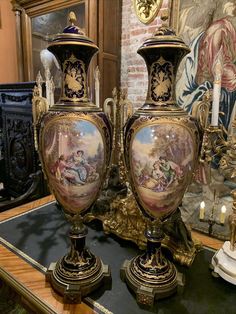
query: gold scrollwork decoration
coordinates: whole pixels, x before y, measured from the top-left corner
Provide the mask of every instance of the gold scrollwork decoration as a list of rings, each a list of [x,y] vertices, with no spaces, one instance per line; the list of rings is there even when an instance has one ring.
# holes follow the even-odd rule
[[[135,11],[136,14],[138,18],[142,23],[147,24],[151,23],[156,17],[162,5],[163,0],[133,0],[133,4]]]

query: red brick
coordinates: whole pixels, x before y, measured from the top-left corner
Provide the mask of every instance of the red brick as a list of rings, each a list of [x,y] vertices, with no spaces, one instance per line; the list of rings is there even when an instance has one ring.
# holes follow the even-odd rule
[[[134,11],[133,5],[131,0],[123,0],[122,7],[122,38],[121,61],[121,84],[122,88],[126,88],[128,92],[128,97],[133,104],[135,108],[142,106],[145,100],[147,91],[148,81],[147,69],[146,68],[145,63],[141,56],[137,54],[137,49],[141,46],[145,39],[146,39],[152,35],[155,32],[161,21],[159,17],[147,25],[142,24],[138,19]],[[168,0],[163,0],[163,4],[162,8],[168,8]]]

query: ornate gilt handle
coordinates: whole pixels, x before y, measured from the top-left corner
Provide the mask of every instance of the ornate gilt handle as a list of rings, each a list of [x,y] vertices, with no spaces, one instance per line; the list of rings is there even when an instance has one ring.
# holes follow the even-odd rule
[[[38,151],[38,138],[37,129],[39,125],[43,115],[48,111],[48,104],[46,99],[42,97],[36,96],[34,96],[32,102],[32,108],[33,120],[34,138],[34,143],[36,151]]]

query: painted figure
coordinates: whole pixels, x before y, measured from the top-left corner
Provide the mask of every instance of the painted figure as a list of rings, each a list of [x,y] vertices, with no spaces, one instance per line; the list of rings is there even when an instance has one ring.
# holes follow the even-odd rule
[[[72,162],[71,166],[74,171],[77,172],[78,175],[80,179],[80,182],[77,182],[84,184],[88,176],[89,168],[89,166],[84,156],[84,152],[83,150],[79,150],[76,152],[77,153],[72,155]]]
[[[73,184],[80,185],[84,185],[89,182],[93,182],[99,178],[99,174],[96,172],[96,168],[91,165],[90,166],[84,156],[84,151],[79,149],[76,153],[74,152],[66,158],[62,154],[52,167],[51,172],[63,185]]]
[[[82,89],[81,80],[81,74],[77,73],[77,71],[76,69],[72,67],[70,70],[68,68],[68,73],[66,75],[65,81],[68,86],[68,88],[74,91],[80,91]]]
[[[165,191],[174,181],[174,180],[178,180],[182,175],[183,173],[181,169],[178,165],[173,162],[168,160],[164,157],[161,156],[154,162],[152,171],[151,172],[146,169],[144,167],[139,176],[139,184],[144,187],[148,188],[154,191],[159,192]]]
[[[199,46],[198,67],[196,78],[197,83],[200,84],[206,80],[213,81],[214,74],[213,71],[216,56],[220,49],[222,49],[223,65],[223,72],[221,80],[221,85],[227,90],[231,92],[236,89],[236,63],[235,65],[236,57],[236,31],[231,21],[231,17],[236,16],[236,4],[232,2],[227,2],[224,7],[223,12],[226,16],[212,23],[206,31],[201,39]]]
[[[66,160],[64,155],[61,155],[52,168],[52,171],[51,171],[60,182],[65,185],[72,184],[84,184],[85,182],[80,179],[80,176],[78,172],[74,163],[74,162],[71,161],[71,156],[67,159]]]

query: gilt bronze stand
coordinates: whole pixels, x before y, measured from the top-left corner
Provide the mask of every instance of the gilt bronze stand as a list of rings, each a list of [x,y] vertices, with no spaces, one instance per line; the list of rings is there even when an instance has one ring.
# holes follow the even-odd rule
[[[46,279],[58,293],[64,296],[64,302],[69,303],[81,303],[81,298],[99,287],[103,283],[105,288],[110,289],[111,279],[110,269],[109,266],[103,264],[100,258],[92,254],[85,246],[85,240],[88,232],[87,228],[83,223],[82,217],[79,215],[75,215],[71,220],[72,224],[69,234],[71,242],[70,251],[56,263],[51,263],[46,273]]]
[[[146,232],[147,244],[147,249],[145,253],[137,256],[130,261],[126,260],[123,265],[120,271],[121,279],[126,282],[129,287],[135,292],[137,301],[140,305],[153,306],[154,301],[167,297],[173,294],[177,291],[178,286],[184,286],[184,279],[183,274],[179,273],[173,263],[166,259],[164,255],[162,254],[161,243],[164,238],[164,234],[161,225],[161,221],[158,219],[148,225]]]

